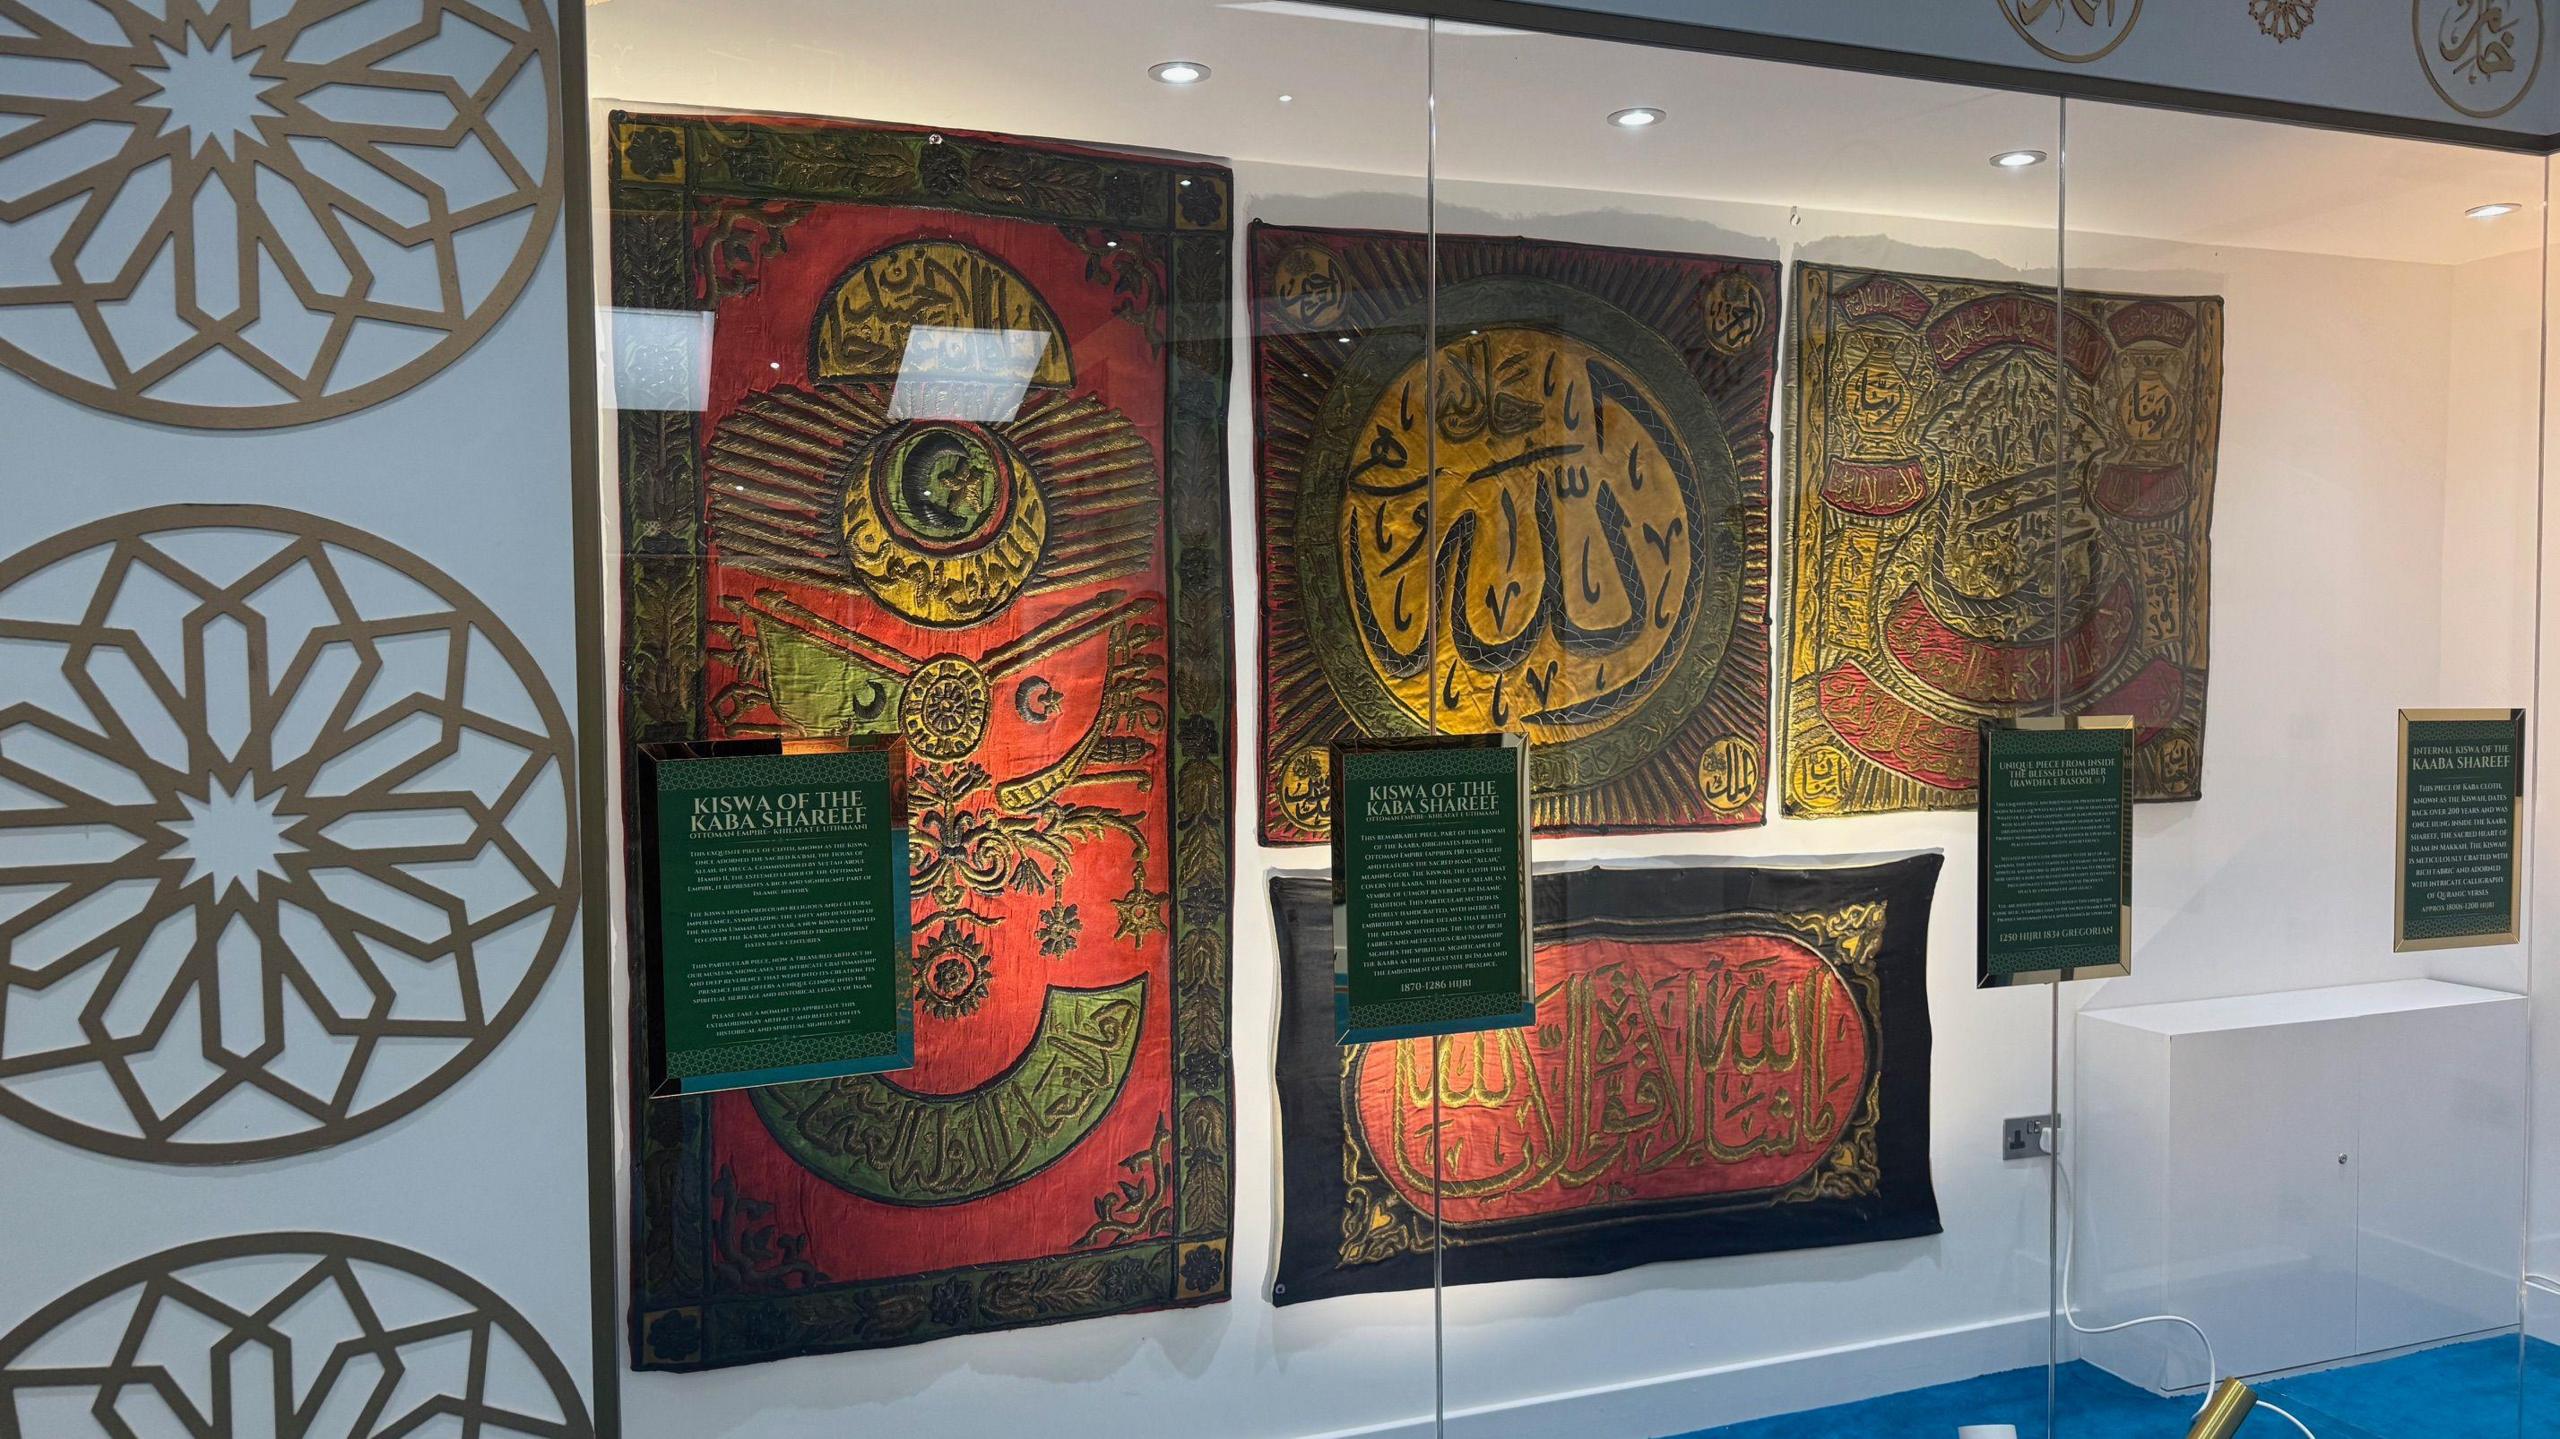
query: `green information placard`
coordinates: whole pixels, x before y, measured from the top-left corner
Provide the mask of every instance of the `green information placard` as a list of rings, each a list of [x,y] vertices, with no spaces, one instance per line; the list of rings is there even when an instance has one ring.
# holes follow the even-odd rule
[[[1336,915],[1335,992],[1338,1043],[1349,1044],[1527,1026],[1536,1018],[1530,944],[1528,748],[1516,735],[1338,744],[1332,753],[1334,896]]]
[[[903,1069],[913,1065],[913,1023],[907,983],[911,931],[903,799],[904,755],[894,742],[747,740],[644,746],[640,765],[652,1093],[681,1094]]]
[[[1987,725],[1982,732],[1981,776],[1978,983],[1985,988],[2023,981],[2106,977],[2129,973],[2132,822],[2131,766],[2132,720],[2122,717],[2083,717]]]
[[[2515,943],[2519,938],[2518,908],[2525,717],[2523,709],[2401,710],[2400,716],[2397,890],[2395,900],[2395,951],[2408,951]]]

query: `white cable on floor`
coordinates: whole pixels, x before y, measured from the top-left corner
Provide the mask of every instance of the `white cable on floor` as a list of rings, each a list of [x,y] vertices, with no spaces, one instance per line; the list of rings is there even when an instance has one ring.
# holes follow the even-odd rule
[[[2288,1411],[2261,1397],[2254,1407],[2274,1414],[2290,1423],[2308,1439],[2318,1439],[2306,1424]]]
[[[2199,1417],[2210,1405],[2221,1375],[2209,1336],[2197,1322],[2180,1315],[2164,1314],[2145,1316],[2103,1326],[2087,1326],[2078,1320],[2072,1298],[2071,1279],[2076,1230],[2076,1204],[2068,1170],[2058,1152],[2051,1156],[2062,1193],[2066,1220],[2062,1227],[2061,1290],[2063,1317],[2073,1330],[2084,1335],[2103,1335],[2152,1324],[2172,1324],[2182,1326],[2196,1335],[2204,1350],[2208,1376],[2204,1386],[2205,1398],[2197,1413]],[[2308,1439],[2318,1438],[2304,1422],[2281,1407],[2260,1396],[2255,1407],[2271,1412],[2291,1424]]]

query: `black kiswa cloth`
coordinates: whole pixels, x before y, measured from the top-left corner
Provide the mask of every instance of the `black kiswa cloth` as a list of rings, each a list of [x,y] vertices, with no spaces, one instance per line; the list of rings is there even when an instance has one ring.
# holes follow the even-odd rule
[[[1443,1040],[1436,1130],[1429,1040],[1344,1048],[1333,1043],[1332,900],[1323,878],[1274,877],[1270,887],[1283,969],[1278,1081],[1283,1144],[1280,1240],[1271,1299],[1278,1304],[1431,1285],[1433,1135],[1437,1133],[1448,1284],[1603,1274],[1642,1264],[1907,1239],[1941,1232],[1929,1167],[1931,1039],[1926,987],[1927,935],[1941,855],[1930,853],[1831,867],[1761,867],[1712,862],[1564,869],[1533,878],[1537,1024]]]

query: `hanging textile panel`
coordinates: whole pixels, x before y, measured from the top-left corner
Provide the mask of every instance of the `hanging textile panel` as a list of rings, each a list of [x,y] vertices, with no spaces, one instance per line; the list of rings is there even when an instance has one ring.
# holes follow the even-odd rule
[[[1443,1040],[1435,1086],[1431,1040],[1336,1047],[1331,1026],[1332,907],[1327,880],[1278,876],[1270,884],[1284,967],[1279,1066],[1284,1188],[1275,1304],[1431,1285],[1434,1134],[1448,1283],[1600,1274],[1658,1261],[1844,1245],[1936,1234],[1940,1226],[1929,1168],[1930,1042],[1925,953],[1938,854],[1837,868],[1784,869],[1704,863],[1550,871],[1533,879],[1537,1024]]]
[[[1224,464],[1230,246],[1228,173],[1211,165],[992,136],[827,122],[623,114],[612,119],[612,252],[625,536],[625,716],[629,739],[901,734],[908,749],[916,1067],[899,1073],[638,1104],[631,1344],[640,1367],[692,1369],[1224,1299],[1234,1151],[1227,1021],[1231,662]]]
[[[1335,738],[1517,731],[1531,740],[1534,820],[1544,833],[1711,829],[1763,821],[1768,749],[1769,420],[1778,326],[1778,267],[1768,263],[1506,239],[1439,236],[1437,294],[1429,283],[1431,244],[1420,234],[1256,227],[1252,233],[1262,594],[1260,825],[1266,843],[1317,843],[1327,838],[1328,747]]]
[[[2133,716],[2138,728],[2133,775],[2138,800],[2199,798],[2206,694],[2209,537],[2219,427],[2223,302],[2072,291],[2059,314],[2053,289],[1799,264],[1795,270],[1785,780],[1786,813],[1818,817],[1972,806],[1982,722],[2044,712]]]

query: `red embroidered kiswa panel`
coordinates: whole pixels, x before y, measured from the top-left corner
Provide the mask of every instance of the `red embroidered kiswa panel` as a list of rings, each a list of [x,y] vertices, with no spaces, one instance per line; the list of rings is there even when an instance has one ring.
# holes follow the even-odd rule
[[[1274,1303],[1431,1285],[1436,1185],[1444,1278],[1450,1283],[1598,1274],[1654,1262],[1883,1241],[1935,1234],[1940,1225],[1929,1168],[1930,1039],[1925,944],[1940,856],[1926,853],[1880,863],[1801,869],[1701,863],[1553,871],[1534,878],[1536,1024],[1440,1040],[1415,1040],[1345,1048],[1332,1044],[1329,960],[1335,911],[1324,879],[1273,878],[1272,901],[1284,963],[1279,1074],[1285,1196]]]
[[[1545,834],[1710,829],[1763,822],[1768,752],[1769,418],[1778,333],[1778,267],[1764,262],[1500,238],[1253,227],[1256,441],[1262,582],[1260,825],[1266,843],[1318,843],[1328,837],[1329,747],[1338,738],[1517,732],[1530,739],[1534,821]]]
[[[612,257],[622,403],[620,433],[626,543],[624,676],[628,740],[899,733],[909,752],[917,1065],[901,1073],[638,1103],[631,1344],[642,1368],[701,1368],[1224,1299],[1232,1200],[1232,1103],[1227,1025],[1231,655],[1224,470],[1230,177],[1215,166],[983,135],[813,121],[617,114],[612,121]]]
[[[2206,695],[2209,540],[2219,432],[2223,301],[2074,292],[2058,307],[2053,289],[1798,264],[1795,276],[1784,810],[1792,816],[1829,816],[1972,806],[1982,723],[2045,711],[2134,717],[2138,729],[2132,773],[2136,799],[2177,800],[2200,797]]]

